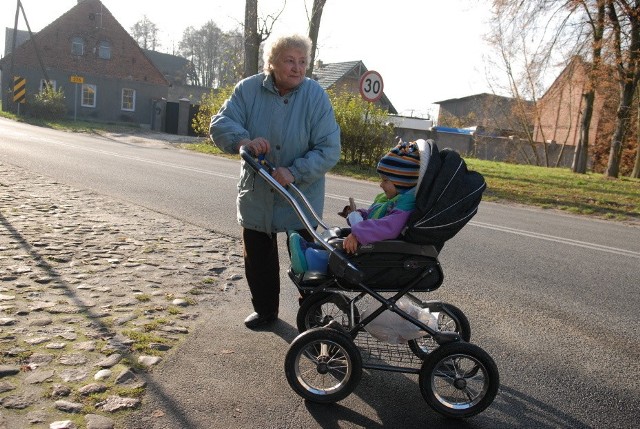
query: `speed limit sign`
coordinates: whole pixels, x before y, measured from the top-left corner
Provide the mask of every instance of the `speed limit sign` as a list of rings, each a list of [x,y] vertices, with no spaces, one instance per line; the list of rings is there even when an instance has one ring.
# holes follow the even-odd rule
[[[371,102],[378,101],[382,97],[383,93],[383,81],[381,75],[377,72],[372,70],[364,73],[360,80],[360,93],[364,100]]]

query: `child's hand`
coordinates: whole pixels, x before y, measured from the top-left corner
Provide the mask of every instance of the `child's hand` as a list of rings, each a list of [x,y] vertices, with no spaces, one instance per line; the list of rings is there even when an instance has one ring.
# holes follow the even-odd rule
[[[359,244],[357,239],[351,232],[344,240],[342,244],[343,248],[347,253],[352,253],[350,254],[356,253]]]

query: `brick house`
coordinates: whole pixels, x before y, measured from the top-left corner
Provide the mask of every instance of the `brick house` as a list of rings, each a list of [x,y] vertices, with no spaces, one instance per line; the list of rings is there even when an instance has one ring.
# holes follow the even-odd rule
[[[170,83],[100,0],[79,0],[75,6],[0,60],[3,109],[14,106],[11,90],[13,83],[12,75],[26,78],[27,106],[29,97],[43,89],[47,78],[55,89],[61,88],[65,94],[68,116],[103,121],[129,122],[151,126],[156,117],[155,106],[156,101],[167,98]]]
[[[591,65],[576,55],[563,70],[538,102],[537,110],[540,119],[536,123],[534,137],[536,141],[543,141],[556,143],[560,145],[577,146],[580,135],[580,123],[584,106],[584,95],[587,91],[588,75]],[[604,107],[616,101],[615,90],[606,87],[612,83],[603,79],[596,88],[596,92],[589,136],[589,147],[593,147],[596,141],[611,133],[611,125],[604,121],[602,115]]]

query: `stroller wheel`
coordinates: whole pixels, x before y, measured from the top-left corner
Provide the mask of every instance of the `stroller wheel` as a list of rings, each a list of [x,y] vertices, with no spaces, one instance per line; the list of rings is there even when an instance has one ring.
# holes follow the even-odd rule
[[[440,311],[438,315],[438,329],[443,332],[457,332],[464,341],[469,342],[471,337],[471,331],[470,324],[467,317],[460,309],[453,305],[449,304],[443,304],[444,308],[446,305],[446,311]],[[408,340],[408,346],[416,356],[423,360],[435,349],[440,347],[430,335],[425,336],[414,340]]]
[[[285,374],[288,382],[292,389],[302,397],[310,401],[320,403],[332,403],[344,399],[353,391],[361,379],[362,371],[362,359],[359,351],[351,339],[345,334],[330,328],[315,328],[302,333],[292,342],[285,359]]]
[[[419,376],[419,384],[422,395],[430,407],[442,415],[453,418],[466,418],[480,413],[492,403],[497,393],[499,385],[499,374],[496,364],[489,354],[479,347],[470,343],[462,342],[454,342],[442,346],[431,353],[423,363]]]
[[[330,322],[334,320],[338,322],[348,331],[359,319],[358,309],[354,307],[354,314],[355,320],[351,324],[349,318],[350,309],[348,297],[340,293],[315,293],[305,298],[302,303],[298,311],[296,320],[298,329],[301,333],[312,328],[325,326]]]

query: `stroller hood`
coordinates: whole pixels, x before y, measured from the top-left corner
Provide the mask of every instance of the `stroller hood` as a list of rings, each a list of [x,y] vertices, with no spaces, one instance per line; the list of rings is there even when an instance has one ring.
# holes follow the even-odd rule
[[[465,162],[456,151],[449,149],[438,150],[437,146],[433,141],[429,141],[425,149],[430,152],[427,167],[416,191],[416,208],[410,217],[403,233],[404,240],[420,244],[432,244],[440,251],[445,242],[457,234],[476,213],[484,191],[486,187],[486,182],[480,173],[468,170]]]

